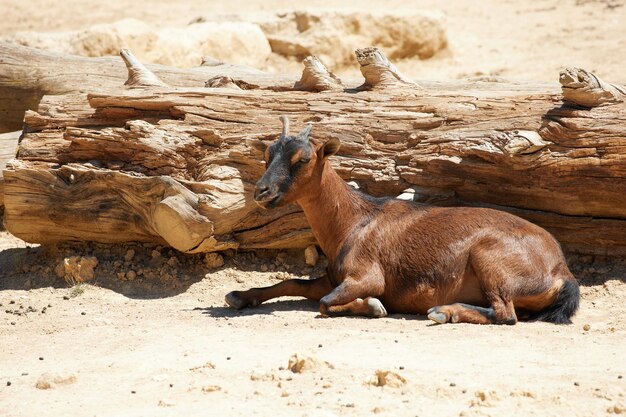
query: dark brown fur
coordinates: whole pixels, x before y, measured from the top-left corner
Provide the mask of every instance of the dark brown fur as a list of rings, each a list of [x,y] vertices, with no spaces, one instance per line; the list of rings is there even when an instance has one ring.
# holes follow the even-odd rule
[[[271,298],[285,295],[302,296],[320,301],[321,312],[326,315],[354,314],[379,317],[391,312],[425,314],[437,322],[501,323],[514,324],[520,316],[567,324],[578,306],[578,285],[567,267],[559,245],[547,231],[525,220],[504,212],[481,208],[452,208],[430,207],[388,198],[374,198],[352,189],[336,173],[326,159],[338,150],[338,141],[331,140],[323,144],[308,139],[309,128],[296,137],[282,136],[266,153],[267,171],[257,185],[255,198],[261,206],[270,207],[296,202],[302,207],[319,244],[329,261],[327,276],[314,280],[290,280],[272,287],[229,293],[226,298],[228,304],[236,308],[256,305]]]

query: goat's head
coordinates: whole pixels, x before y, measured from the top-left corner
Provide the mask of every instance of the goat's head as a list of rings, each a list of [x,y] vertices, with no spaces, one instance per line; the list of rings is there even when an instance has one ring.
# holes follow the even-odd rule
[[[324,165],[328,157],[336,153],[340,146],[339,140],[335,138],[330,139],[322,143],[309,137],[312,127],[311,123],[295,136],[289,136],[289,120],[283,115],[280,119],[283,124],[283,128],[281,136],[265,150],[266,171],[256,185],[254,196],[255,201],[263,208],[273,208],[294,202],[312,192],[319,183]]]

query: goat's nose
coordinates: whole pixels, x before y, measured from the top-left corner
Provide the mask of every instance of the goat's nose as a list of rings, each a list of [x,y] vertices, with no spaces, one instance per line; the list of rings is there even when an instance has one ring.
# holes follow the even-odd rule
[[[257,183],[255,190],[254,196],[255,200],[257,200],[262,197],[269,192],[269,185],[268,185],[264,183]]]

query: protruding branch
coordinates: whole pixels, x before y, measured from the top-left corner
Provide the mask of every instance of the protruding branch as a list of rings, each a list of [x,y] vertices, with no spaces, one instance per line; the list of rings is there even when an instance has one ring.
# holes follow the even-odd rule
[[[325,91],[344,88],[341,81],[338,77],[328,71],[325,65],[315,56],[309,56],[303,61],[304,67],[301,78],[294,86],[294,90],[315,91]]]
[[[561,72],[559,80],[562,86],[564,101],[574,104],[586,107],[595,107],[605,105],[618,103],[626,101],[626,89],[606,82],[602,80],[594,74],[583,69],[577,68],[567,68]]]
[[[225,76],[216,76],[205,82],[205,87],[212,88],[228,88],[242,90],[234,81],[231,77]]]
[[[390,62],[382,51],[374,47],[368,47],[370,48],[358,49],[355,52],[357,60],[360,65],[361,72],[365,79],[365,83],[360,88],[388,87],[395,85],[412,85],[417,86],[417,84],[406,77]]]
[[[281,115],[279,118],[282,124],[282,132],[281,136],[285,137],[288,136],[289,132],[289,128],[290,126],[288,117],[284,115]]]
[[[164,87],[168,85],[163,82],[152,72],[145,67],[132,53],[129,49],[121,49],[120,55],[124,61],[128,70],[128,78],[124,85],[131,87]]]

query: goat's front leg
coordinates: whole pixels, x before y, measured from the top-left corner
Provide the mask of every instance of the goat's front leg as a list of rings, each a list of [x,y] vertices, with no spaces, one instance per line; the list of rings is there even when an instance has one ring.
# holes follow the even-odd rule
[[[387,312],[381,301],[374,297],[384,294],[384,281],[375,276],[370,275],[364,279],[357,280],[351,279],[347,279],[320,300],[320,313],[324,316],[333,316],[354,315],[372,317],[385,317]]]
[[[284,281],[272,286],[260,288],[253,288],[246,291],[234,291],[229,293],[225,296],[225,300],[228,305],[236,309],[241,309],[247,307],[255,307],[267,300],[283,296],[297,296],[319,301],[324,295],[329,293],[333,288],[327,275],[325,275],[319,278],[310,280],[300,279],[292,279]]]

